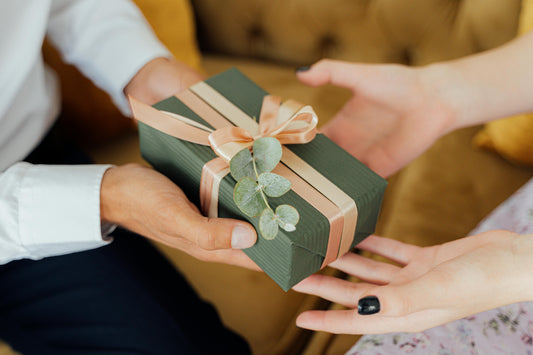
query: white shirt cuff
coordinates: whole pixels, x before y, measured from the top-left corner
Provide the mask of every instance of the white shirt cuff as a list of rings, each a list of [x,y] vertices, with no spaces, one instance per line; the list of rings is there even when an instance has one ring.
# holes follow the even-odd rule
[[[20,243],[29,252],[29,257],[33,259],[76,252],[96,248],[107,244],[111,240],[107,236],[114,228],[110,226],[103,226],[100,220],[100,190],[103,174],[111,166],[107,165],[80,165],[70,166],[32,165],[28,164],[19,186],[19,231]]]

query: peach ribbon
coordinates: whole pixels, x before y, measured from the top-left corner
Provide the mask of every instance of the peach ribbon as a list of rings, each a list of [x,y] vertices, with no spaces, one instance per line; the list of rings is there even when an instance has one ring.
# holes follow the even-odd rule
[[[280,97],[268,95],[264,97],[259,123],[259,134],[253,135],[243,127],[228,126],[214,130],[188,118],[174,113],[156,110],[150,106],[146,105],[131,97],[129,98],[133,114],[136,119],[146,124],[174,137],[198,144],[209,145],[216,154],[228,163],[234,155],[243,149],[251,147],[256,139],[263,137],[273,137],[279,140],[281,144],[301,144],[311,142],[316,137],[318,118],[309,106],[305,106],[299,110],[288,119],[280,123],[277,122],[281,101]],[[170,121],[166,115],[176,119]],[[298,105],[292,101],[291,105]]]
[[[268,95],[264,97],[259,120],[259,134],[253,135],[243,127],[231,126],[217,129],[209,135],[209,141],[212,149],[218,156],[229,162],[233,156],[243,149],[251,147],[256,139],[263,137],[273,137],[279,140],[281,144],[301,144],[310,142],[316,136],[318,119],[314,112],[309,112],[309,106],[299,110],[285,122],[277,123],[278,113],[282,98],[275,96]]]
[[[203,212],[209,216],[217,216],[219,183],[229,173],[228,162],[236,153],[245,148],[249,148],[258,137],[275,137],[283,144],[308,143],[315,137],[318,118],[310,106],[304,106],[290,99],[281,104],[281,98],[267,95],[264,99],[258,124],[216,91],[204,83],[198,83],[189,90],[180,93],[176,96],[202,117],[207,120],[216,130],[210,128],[183,116],[158,110],[129,97],[133,114],[136,119],[174,137],[198,144],[209,145],[219,157],[205,164],[202,173],[200,188],[200,199]],[[282,156],[289,155],[281,161],[291,169],[280,164],[275,170],[291,180],[295,191],[330,220],[330,236],[323,266],[336,259],[337,255],[343,254],[349,250],[355,231],[357,216],[357,209],[353,200],[337,187],[284,146]],[[322,185],[316,192],[315,182]],[[221,108],[226,114],[215,112]],[[305,176],[309,177],[312,182],[306,182]],[[232,127],[228,121],[238,125]]]

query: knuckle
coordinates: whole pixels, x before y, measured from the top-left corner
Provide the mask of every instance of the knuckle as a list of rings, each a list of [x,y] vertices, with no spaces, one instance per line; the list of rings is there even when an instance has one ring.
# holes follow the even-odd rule
[[[458,266],[456,271],[459,272],[458,274],[454,273],[455,268],[451,268],[450,270],[443,268],[438,267],[434,269],[431,281],[433,282],[434,286],[443,287],[447,287],[450,285],[455,285],[458,278],[457,275],[465,275],[461,271],[460,267]]]
[[[216,249],[216,241],[214,233],[212,231],[213,220],[207,217],[203,217],[199,227],[197,230],[196,239],[196,243],[203,249],[208,250],[212,250]]]
[[[411,313],[412,313],[413,308],[411,300],[407,297],[403,295],[396,295],[397,299],[395,309],[393,312],[397,314],[396,315],[400,316],[407,315]]]
[[[138,163],[128,163],[122,166],[125,168],[132,169],[139,169],[143,168],[147,169],[147,167],[142,165]]]
[[[315,63],[314,67],[322,68],[323,67],[328,67],[333,61],[333,60],[325,58],[326,59],[321,59]]]

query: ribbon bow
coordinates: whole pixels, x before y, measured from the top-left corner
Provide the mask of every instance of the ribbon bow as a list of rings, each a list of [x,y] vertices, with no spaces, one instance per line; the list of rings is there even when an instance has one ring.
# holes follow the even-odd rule
[[[280,106],[282,98],[275,96],[268,95],[264,97],[259,120],[259,134],[255,136],[244,128],[234,126],[221,128],[209,134],[208,139],[211,147],[216,154],[227,162],[229,162],[233,156],[243,149],[251,147],[256,139],[263,137],[273,137],[279,140],[281,144],[298,144],[307,143],[313,140],[316,135],[318,119],[316,115],[309,106],[300,107],[293,115],[287,115],[294,112],[294,107],[302,106],[293,100],[289,100]]]

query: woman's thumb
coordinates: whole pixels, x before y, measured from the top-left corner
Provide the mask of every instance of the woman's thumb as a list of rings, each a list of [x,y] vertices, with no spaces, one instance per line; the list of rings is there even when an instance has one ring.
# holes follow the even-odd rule
[[[301,67],[296,70],[296,74],[299,80],[303,83],[310,86],[320,86],[330,84],[342,87],[353,89],[355,84],[358,65],[347,62],[334,60],[324,59],[310,66]]]

